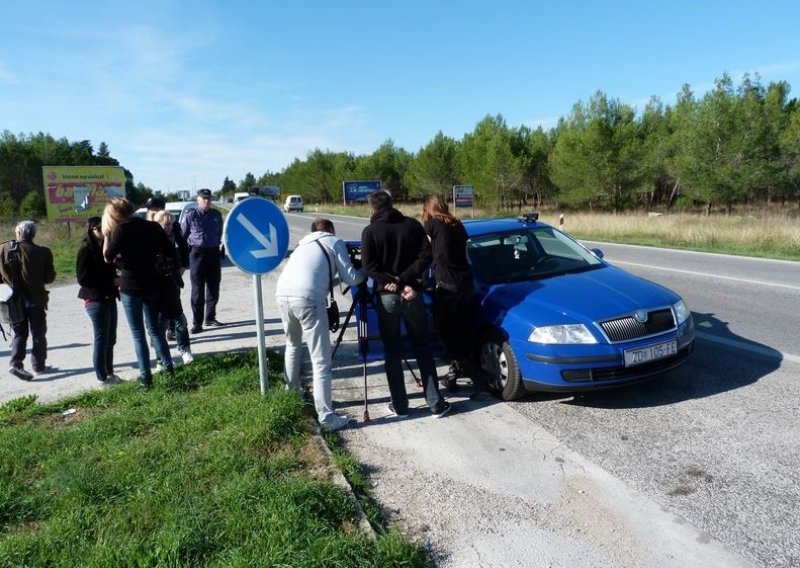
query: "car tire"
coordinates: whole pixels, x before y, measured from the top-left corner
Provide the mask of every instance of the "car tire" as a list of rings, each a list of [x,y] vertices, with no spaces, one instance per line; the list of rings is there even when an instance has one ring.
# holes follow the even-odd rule
[[[515,400],[525,395],[525,388],[522,381],[516,356],[502,333],[497,330],[493,330],[484,334],[480,342],[480,366],[494,378],[488,388],[502,400],[507,401]]]

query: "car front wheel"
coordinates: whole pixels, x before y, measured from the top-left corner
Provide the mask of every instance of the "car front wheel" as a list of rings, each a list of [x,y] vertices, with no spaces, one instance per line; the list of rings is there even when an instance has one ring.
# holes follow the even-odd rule
[[[525,389],[521,377],[517,360],[510,346],[499,331],[493,330],[483,336],[480,343],[480,366],[493,377],[489,386],[491,391],[504,401],[510,401],[515,400],[523,396]]]

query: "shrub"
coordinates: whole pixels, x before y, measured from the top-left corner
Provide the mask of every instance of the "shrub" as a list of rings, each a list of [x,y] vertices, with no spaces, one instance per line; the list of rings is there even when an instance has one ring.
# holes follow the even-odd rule
[[[20,203],[19,211],[21,217],[31,219],[40,219],[46,215],[46,211],[44,199],[42,197],[37,191],[34,190],[27,193]]]

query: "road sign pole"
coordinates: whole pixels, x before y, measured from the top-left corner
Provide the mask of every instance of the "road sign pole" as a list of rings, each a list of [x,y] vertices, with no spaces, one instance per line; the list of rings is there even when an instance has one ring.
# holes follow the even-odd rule
[[[264,329],[263,304],[262,295],[261,278],[261,274],[253,274],[253,283],[256,311],[257,345],[258,353],[261,394],[265,396],[268,389],[268,364],[266,356]]]
[[[262,197],[251,197],[234,205],[226,218],[223,233],[223,241],[230,260],[238,268],[253,275],[253,289],[255,309],[260,382],[262,397],[268,393],[268,366],[265,343],[261,275],[277,268],[285,257],[289,241],[289,228],[283,213],[275,204]]]

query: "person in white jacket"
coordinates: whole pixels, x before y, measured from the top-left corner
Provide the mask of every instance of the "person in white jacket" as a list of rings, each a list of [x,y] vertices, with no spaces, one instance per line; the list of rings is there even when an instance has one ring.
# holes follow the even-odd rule
[[[332,379],[331,346],[326,309],[326,299],[329,288],[329,259],[331,277],[340,279],[349,285],[359,285],[366,277],[363,271],[353,266],[344,241],[336,236],[333,223],[329,219],[318,218],[312,224],[310,234],[301,239],[289,258],[277,281],[276,299],[286,338],[285,359],[285,372],[287,388],[300,393],[301,350],[303,341],[307,342],[312,365],[314,401],[319,423],[331,431],[339,430],[349,424],[350,418],[334,412],[332,400]]]

